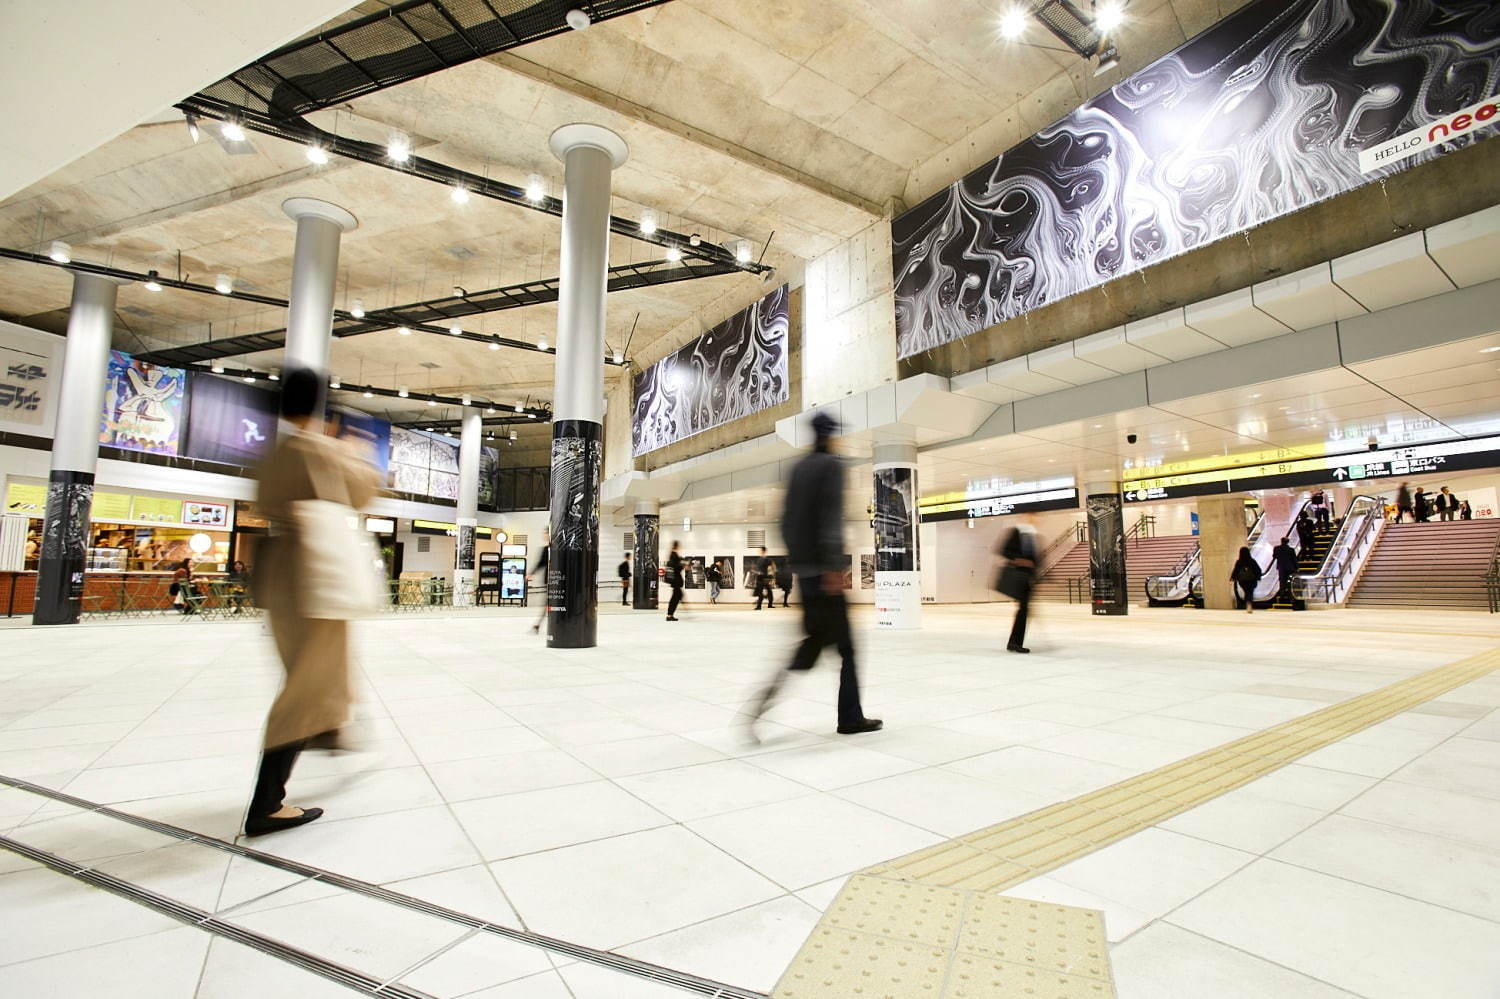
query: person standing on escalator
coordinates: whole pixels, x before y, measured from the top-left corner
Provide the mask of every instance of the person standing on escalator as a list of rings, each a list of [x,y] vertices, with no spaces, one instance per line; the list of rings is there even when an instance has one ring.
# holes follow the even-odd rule
[[[1276,603],[1284,602],[1294,609],[1299,609],[1300,600],[1294,591],[1294,581],[1299,572],[1299,561],[1297,553],[1291,546],[1288,537],[1284,536],[1272,552],[1273,565],[1279,574],[1279,586]]]

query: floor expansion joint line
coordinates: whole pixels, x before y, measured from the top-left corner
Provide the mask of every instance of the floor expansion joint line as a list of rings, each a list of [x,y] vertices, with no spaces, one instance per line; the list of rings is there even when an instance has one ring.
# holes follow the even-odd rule
[[[0,784],[25,791],[186,842],[194,843],[290,873],[321,881],[349,891],[533,947],[638,978],[643,978],[711,999],[769,999],[764,993],[715,981],[606,951],[492,923],[447,907],[317,867],[129,813],[22,779],[0,775]],[[0,844],[19,853],[51,855],[2,836]],[[74,875],[85,870],[58,858],[53,858],[60,867],[39,859],[57,871]],[[246,932],[225,923],[230,935]],[[388,989],[379,995],[401,995]],[[163,903],[179,904],[163,898]]]
[[[385,984],[383,980],[298,949],[266,935],[218,919],[208,912],[90,867],[78,864],[0,834],[0,847],[40,864],[60,874],[112,893],[183,923],[236,942],[360,993],[392,999],[436,999],[429,994],[398,984]]]
[[[1500,648],[1411,676],[1119,782],[868,868],[848,880],[773,990],[774,999],[815,999],[858,994],[876,972],[901,984],[895,994],[947,999],[972,999],[1045,994],[1056,999],[1105,999],[1114,995],[1102,915],[1091,910],[1003,897],[999,893],[1070,863],[1280,769],[1312,753],[1500,669]]]

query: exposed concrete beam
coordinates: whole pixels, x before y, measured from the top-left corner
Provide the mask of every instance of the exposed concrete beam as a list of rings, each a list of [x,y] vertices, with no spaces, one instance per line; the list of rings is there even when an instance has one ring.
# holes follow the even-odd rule
[[[885,205],[779,162],[746,147],[687,124],[677,119],[511,53],[501,53],[488,57],[487,61],[528,78],[647,124],[766,172],[868,215],[872,221],[884,217]]]

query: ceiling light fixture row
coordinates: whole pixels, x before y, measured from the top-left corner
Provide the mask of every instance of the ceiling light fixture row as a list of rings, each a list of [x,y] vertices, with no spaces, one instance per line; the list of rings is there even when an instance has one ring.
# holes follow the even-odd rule
[[[562,200],[546,194],[544,181],[540,174],[531,174],[522,188],[414,155],[410,137],[403,132],[392,133],[384,146],[333,134],[302,120],[281,120],[255,110],[198,95],[178,104],[178,109],[197,120],[207,118],[232,126],[242,135],[249,130],[318,149],[331,156],[336,155],[392,169],[454,189],[462,187],[468,196],[487,197],[561,217]],[[667,247],[689,247],[691,256],[722,263],[733,263],[757,273],[769,273],[774,269],[763,264],[738,260],[735,251],[701,238],[693,244],[692,235],[662,229],[654,213],[643,213],[640,222],[612,215],[609,226],[614,233]]]

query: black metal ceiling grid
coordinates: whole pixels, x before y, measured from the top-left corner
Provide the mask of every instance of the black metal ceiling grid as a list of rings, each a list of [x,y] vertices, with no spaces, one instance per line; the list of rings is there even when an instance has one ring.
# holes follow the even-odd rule
[[[463,318],[557,301],[558,283],[556,277],[457,296],[452,296],[367,312],[362,319],[341,310],[335,312],[334,336],[343,338],[405,326],[413,330],[452,337],[446,323]],[[285,328],[166,348],[140,355],[141,360],[164,366],[180,366],[280,348],[285,344]],[[703,264],[684,260],[680,262],[658,261],[612,266],[606,290],[614,292],[673,283],[734,272],[739,268],[721,264]],[[535,343],[465,330],[463,340],[540,352]]]
[[[660,5],[664,0],[405,0],[378,12],[283,47],[205,89],[203,96],[283,119],[291,119],[448,68],[572,30],[565,20],[569,8],[581,8],[596,23]]]

